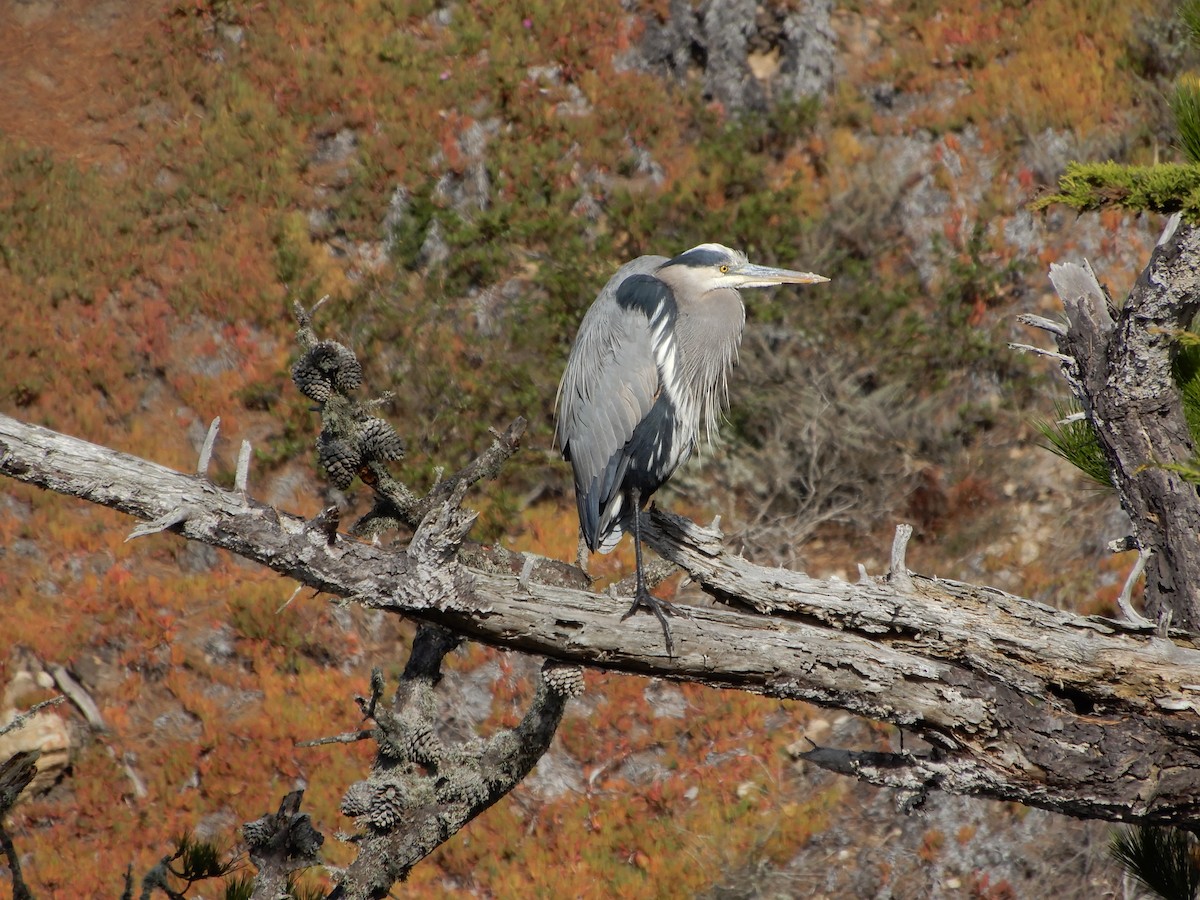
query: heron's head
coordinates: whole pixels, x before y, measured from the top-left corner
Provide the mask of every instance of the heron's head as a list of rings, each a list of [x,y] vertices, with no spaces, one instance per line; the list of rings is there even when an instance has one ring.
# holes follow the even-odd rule
[[[740,289],[768,287],[785,284],[809,284],[827,282],[828,278],[814,274],[751,264],[743,253],[719,244],[705,243],[691,249],[664,263],[659,272],[672,280],[686,283],[691,287],[702,292],[724,288]]]

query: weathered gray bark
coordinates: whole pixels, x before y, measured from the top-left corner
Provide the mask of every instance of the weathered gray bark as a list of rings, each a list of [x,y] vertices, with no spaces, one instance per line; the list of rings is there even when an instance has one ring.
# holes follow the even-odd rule
[[[582,671],[577,667],[545,662],[536,694],[518,727],[501,730],[487,739],[472,738],[450,747],[437,738],[436,704],[432,692],[440,679],[443,657],[461,641],[455,634],[436,626],[422,625],[414,640],[413,649],[393,702],[386,708],[379,708],[379,692],[371,698],[367,712],[378,723],[374,735],[380,748],[370,777],[349,787],[342,804],[343,812],[354,816],[362,828],[355,860],[345,871],[330,900],[370,900],[387,897],[394,883],[406,879],[412,868],[448,838],[512,790],[529,773],[548,748],[564,713],[567,699],[583,689]]]
[[[1123,307],[1115,309],[1089,268],[1073,264],[1053,265],[1050,276],[1066,308],[1067,327],[1029,318],[1025,320],[1055,333],[1068,382],[1095,427],[1122,504],[1132,521],[1137,545],[1149,554],[1146,566],[1147,612],[1193,631],[1200,630],[1200,498],[1195,487],[1167,466],[1192,463],[1197,454],[1171,368],[1177,332],[1190,327],[1200,307],[1200,232],[1194,226],[1169,226]]]
[[[6,760],[0,760],[0,850],[4,855],[10,873],[13,900],[33,900],[33,896],[23,877],[21,858],[3,822],[21,794],[37,775],[38,750],[20,752]]]
[[[759,567],[724,551],[716,533],[656,511],[647,538],[661,554],[681,564],[710,594],[738,608],[697,609],[673,625],[678,655],[667,658],[657,621],[645,615],[621,623],[622,602],[570,586],[578,574],[560,563],[512,557],[476,546],[454,552],[472,517],[447,505],[432,509],[406,550],[389,550],[336,535],[206,480],[0,416],[0,473],[122,510],[153,524],[140,530],[166,529],[240,554],[320,590],[445,627],[486,643],[605,669],[666,677],[836,706],[903,727],[933,744],[932,753],[870,754],[815,751],[811,761],[879,783],[920,791],[931,788],[1016,801],[1085,817],[1200,827],[1200,650],[1192,637],[1175,631],[1168,637],[1096,617],[1081,617],[992,589],[913,575],[898,561],[891,575],[849,583],[811,579],[803,573]]]

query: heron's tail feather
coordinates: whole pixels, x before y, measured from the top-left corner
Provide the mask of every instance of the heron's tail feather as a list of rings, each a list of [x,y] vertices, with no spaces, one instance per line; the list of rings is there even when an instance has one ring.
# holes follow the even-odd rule
[[[623,492],[618,491],[600,512],[595,537],[595,551],[607,554],[614,549],[627,529],[632,523],[632,507],[627,502]]]
[[[614,522],[610,530],[602,535],[596,549],[600,553],[610,553],[619,543],[625,532],[624,523],[619,521]]]

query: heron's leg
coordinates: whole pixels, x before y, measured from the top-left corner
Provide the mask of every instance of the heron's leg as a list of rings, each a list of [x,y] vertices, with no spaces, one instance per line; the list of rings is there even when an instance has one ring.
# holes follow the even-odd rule
[[[671,604],[652,595],[646,586],[643,567],[640,517],[641,513],[639,492],[633,491],[633,507],[634,511],[633,522],[636,568],[636,587],[632,605],[622,617],[622,621],[634,615],[639,608],[649,609],[658,620],[663,630],[668,656],[674,656],[674,644],[667,616],[687,616]]]

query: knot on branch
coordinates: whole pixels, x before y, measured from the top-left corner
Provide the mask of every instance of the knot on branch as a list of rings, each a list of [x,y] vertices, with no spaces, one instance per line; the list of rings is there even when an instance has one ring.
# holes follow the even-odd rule
[[[457,559],[458,551],[475,521],[477,512],[455,508],[449,501],[431,511],[416,530],[408,546],[409,571],[412,579],[403,591],[411,603],[422,606],[443,609],[449,609],[461,606],[464,584],[472,578]]]
[[[409,547],[410,557],[418,563],[443,569],[454,557],[478,516],[477,512],[459,508],[462,497],[451,497],[431,510],[422,521],[414,534]]]

